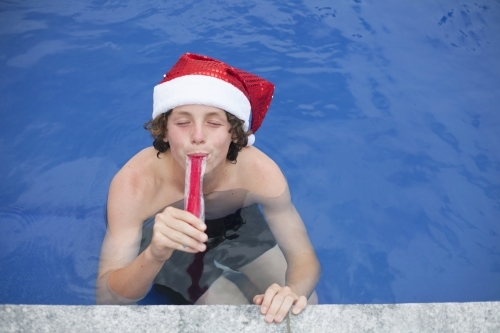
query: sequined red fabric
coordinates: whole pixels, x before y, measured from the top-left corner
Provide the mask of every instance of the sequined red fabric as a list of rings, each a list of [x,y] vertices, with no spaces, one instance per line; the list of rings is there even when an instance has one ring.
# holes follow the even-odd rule
[[[160,83],[163,83],[185,75],[202,75],[211,76],[225,81],[233,85],[244,93],[250,101],[252,112],[252,116],[250,129],[255,133],[261,125],[270,105],[274,90],[274,85],[270,82],[256,75],[230,66],[218,60],[206,56],[189,53],[185,53],[166,75]]]

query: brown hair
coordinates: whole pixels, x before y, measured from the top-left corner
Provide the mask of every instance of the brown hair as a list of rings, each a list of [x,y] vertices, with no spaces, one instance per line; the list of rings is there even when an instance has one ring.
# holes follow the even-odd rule
[[[253,132],[249,131],[245,131],[243,128],[244,121],[226,111],[227,119],[230,124],[231,141],[226,158],[232,163],[236,163],[237,156],[240,150],[247,145],[248,137]],[[161,114],[144,124],[145,129],[150,131],[151,135],[154,139],[153,144],[154,148],[158,151],[157,156],[159,159],[159,154],[167,151],[170,147],[169,143],[163,141],[167,131],[167,124],[168,118],[172,111],[171,109],[169,111]]]

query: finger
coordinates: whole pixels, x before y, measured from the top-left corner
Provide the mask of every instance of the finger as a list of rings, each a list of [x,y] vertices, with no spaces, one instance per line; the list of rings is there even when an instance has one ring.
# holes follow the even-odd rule
[[[286,286],[279,289],[281,290],[273,297],[271,306],[269,308],[266,315],[265,321],[269,323],[276,319],[280,309],[283,305],[286,299],[290,298],[288,309],[285,313],[289,310],[294,301],[299,298],[291,291],[289,287]],[[284,318],[284,314],[280,319],[282,320]]]
[[[275,323],[281,323],[285,317],[296,300],[297,298],[295,294],[289,294],[284,297],[283,301],[274,318]]]
[[[172,207],[168,207],[162,212],[168,214],[174,218],[175,219],[184,221],[188,223],[199,230],[203,231],[207,228],[206,227],[205,223],[198,218],[196,216],[189,212]]]
[[[183,243],[182,234],[192,239],[197,242],[203,243],[207,241],[208,237],[205,233],[195,228],[189,224],[179,220],[174,220],[169,222],[169,224],[164,224],[158,223],[158,225],[155,224],[154,228],[158,230],[155,231],[163,233],[165,236],[185,245],[189,245],[187,243]]]
[[[266,291],[261,305],[261,314],[267,314],[269,308],[273,299],[280,289],[280,286],[276,284],[272,284]]]
[[[178,249],[178,245],[171,240],[160,232],[155,232],[153,235],[150,246],[150,253],[156,258],[161,261],[167,260],[172,254],[173,250]],[[199,250],[188,247],[184,249],[183,248],[184,252],[193,253],[198,253]]]
[[[261,305],[264,297],[265,296],[261,294],[259,295],[254,296],[253,301],[253,303],[257,305]]]
[[[301,296],[297,301],[293,307],[292,309],[292,313],[295,315],[296,315],[303,311],[305,308],[307,304],[307,299],[305,296]]]
[[[152,236],[156,244],[164,242],[165,246],[186,252],[193,252],[192,249],[196,252],[202,251],[206,251],[206,245],[199,241],[182,232],[180,232],[165,225],[155,228],[155,234]]]
[[[190,246],[178,243],[167,237],[161,234],[159,235],[154,235],[151,244],[152,246],[162,251],[167,249],[180,250],[184,252],[193,253],[197,253],[201,251],[201,247],[197,247],[197,245],[192,245]],[[187,240],[185,243],[189,243]],[[203,243],[199,243],[200,245]]]
[[[178,219],[173,216],[167,215],[162,215],[158,214],[155,219],[154,229],[157,229],[168,237],[172,229],[187,235],[192,238],[203,243],[207,241],[208,237],[203,231],[201,231],[185,221]]]
[[[170,236],[169,234],[169,239],[175,243],[176,245],[176,249],[183,251],[190,249],[196,250],[198,252],[202,252],[206,250],[206,246],[204,243],[200,242],[185,234],[174,230],[172,230]]]

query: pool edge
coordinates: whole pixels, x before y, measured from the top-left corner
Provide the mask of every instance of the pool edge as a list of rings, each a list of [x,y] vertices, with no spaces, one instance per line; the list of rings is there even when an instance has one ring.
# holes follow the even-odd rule
[[[322,305],[308,306],[304,313],[298,316],[291,315],[282,324],[265,324],[257,306],[250,305],[173,306],[169,305],[129,306],[37,305],[0,305],[0,332],[159,332],[305,332],[309,333],[324,332],[466,332],[500,332],[500,302],[469,302],[465,303],[427,303],[344,305]]]

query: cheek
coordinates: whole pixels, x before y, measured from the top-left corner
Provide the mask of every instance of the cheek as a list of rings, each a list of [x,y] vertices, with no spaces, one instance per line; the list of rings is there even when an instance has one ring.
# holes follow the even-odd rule
[[[179,146],[182,140],[182,133],[179,133],[179,130],[175,128],[168,128],[164,139],[165,142],[169,142],[171,146]]]
[[[229,148],[229,146],[232,141],[230,136],[222,136],[220,137],[219,137],[216,143],[216,145],[219,149],[220,151],[225,153],[226,155]]]

